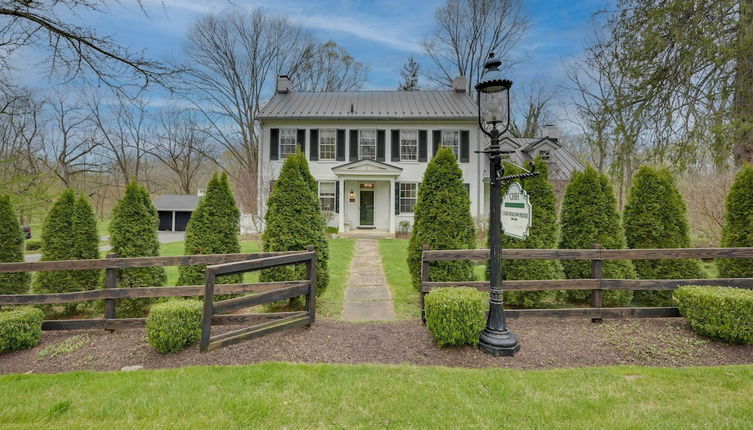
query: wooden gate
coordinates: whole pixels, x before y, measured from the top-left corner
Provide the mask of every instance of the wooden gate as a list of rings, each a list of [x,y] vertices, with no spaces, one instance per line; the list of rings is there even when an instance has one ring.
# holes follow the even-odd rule
[[[220,264],[206,267],[201,339],[199,345],[201,353],[210,351],[276,332],[313,323],[315,319],[316,271],[316,254],[310,246],[306,252],[262,258],[252,260]],[[294,281],[277,282],[265,291],[253,295],[213,302],[216,277],[222,275],[235,274],[275,267],[300,264],[307,264],[307,279]],[[272,320],[212,337],[211,332],[212,321],[220,314],[251,306],[279,301],[305,295],[306,310],[297,312],[285,312],[265,314]]]

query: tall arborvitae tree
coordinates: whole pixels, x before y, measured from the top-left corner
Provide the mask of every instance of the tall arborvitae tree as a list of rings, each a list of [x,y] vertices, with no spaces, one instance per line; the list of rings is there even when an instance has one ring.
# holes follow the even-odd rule
[[[535,162],[537,171],[544,173],[521,183],[528,195],[532,206],[532,222],[528,237],[524,240],[513,238],[502,234],[502,245],[504,249],[556,249],[558,232],[556,198],[553,188],[548,180],[548,167],[544,161],[538,158]],[[561,264],[555,260],[546,260],[530,259],[528,260],[507,260],[503,262],[503,272],[505,280],[530,280],[563,279],[564,273]],[[534,308],[539,306],[544,299],[556,297],[554,291],[504,291],[504,303],[522,307]],[[510,163],[505,163],[505,174],[512,174],[523,173],[523,169]],[[503,192],[512,184],[509,182],[502,185]]]
[[[87,198],[83,196],[79,196],[75,203],[74,208],[71,233],[75,239],[73,248],[71,251],[71,258],[79,260],[92,259],[97,259],[100,257],[99,252],[99,238],[95,214]],[[97,288],[101,277],[101,270],[81,270],[79,271],[71,272],[71,279],[77,291],[92,290]]]
[[[0,262],[20,262],[24,261],[24,235],[19,223],[19,217],[12,205],[8,195],[0,195]],[[6,273],[0,274],[0,294],[24,294],[28,292],[30,286],[31,274],[27,272],[21,272],[19,273]]]
[[[221,176],[214,175],[207,186],[205,195],[192,215],[186,230],[185,255],[210,254],[227,254],[240,252],[240,246],[238,238],[240,213],[236,206],[227,176],[224,172]],[[204,266],[180,266],[179,271],[178,285],[198,285],[204,283]],[[240,283],[242,279],[242,273],[218,277],[217,283]]]
[[[624,249],[627,245],[621,220],[618,212],[613,188],[605,174],[597,172],[593,167],[589,167],[584,171],[574,173],[566,189],[561,209],[561,232],[559,248],[566,249],[588,249],[597,244],[607,249]],[[603,263],[603,277],[611,279],[633,279],[637,276],[630,260],[608,260]],[[562,260],[567,279],[584,279],[591,278],[591,262],[584,260]],[[631,291],[614,290],[604,292],[603,301],[606,306],[622,306],[629,305],[633,295]],[[572,301],[578,303],[590,301],[592,292],[588,290],[570,290],[567,297]]]
[[[41,261],[70,260],[76,245],[73,233],[73,221],[76,201],[74,192],[69,189],[64,191],[53,205],[48,214],[43,225],[43,232],[41,236],[42,244],[42,254]],[[75,284],[72,279],[75,271],[49,271],[45,272],[39,272],[33,286],[34,293],[57,293],[74,291]],[[74,310],[76,306],[67,306],[68,311]]]
[[[301,152],[287,157],[267,203],[267,211],[265,215],[265,229],[262,235],[264,252],[305,250],[308,245],[314,245],[317,256],[317,295],[321,295],[327,286],[329,278],[328,265],[329,252],[324,218],[320,209],[320,204],[315,182],[308,169],[305,157]],[[263,270],[261,274],[261,281],[276,281],[306,279],[307,276],[305,266],[300,265],[296,267],[288,266]]]
[[[157,230],[159,221],[156,210],[152,204],[148,192],[136,182],[132,182],[127,187],[124,195],[113,210],[113,216],[109,227],[112,250],[118,257],[134,257],[159,256],[159,243]],[[164,268],[159,267],[118,269],[117,277],[118,287],[123,288],[158,286],[164,285],[166,278]],[[118,317],[132,317],[143,316],[146,309],[154,300],[150,299],[123,299],[118,301]]]
[[[628,248],[687,248],[691,245],[685,204],[668,169],[643,166],[636,173],[625,208],[624,219]],[[633,264],[639,277],[643,279],[694,279],[703,277],[703,271],[698,260],[682,259],[663,259],[659,260],[634,260]],[[671,291],[635,291],[635,302],[640,305],[649,306],[671,306]]]
[[[410,241],[407,261],[415,289],[420,289],[421,256],[423,245],[427,244],[430,249],[476,249],[474,221],[470,211],[470,197],[464,186],[462,172],[450,148],[441,148],[426,168],[421,184],[418,189],[417,203],[414,208],[414,228]],[[473,264],[469,261],[432,262],[429,272],[431,281],[473,281]]]
[[[403,80],[398,86],[398,91],[415,91],[419,90],[419,71],[420,67],[418,63],[414,61],[413,57],[409,57],[408,61],[400,72]]]
[[[753,165],[745,164],[738,173],[727,197],[726,204],[725,222],[723,227],[721,245],[723,247],[753,247]],[[723,278],[753,278],[753,259],[720,259],[716,261],[719,269],[719,276]]]

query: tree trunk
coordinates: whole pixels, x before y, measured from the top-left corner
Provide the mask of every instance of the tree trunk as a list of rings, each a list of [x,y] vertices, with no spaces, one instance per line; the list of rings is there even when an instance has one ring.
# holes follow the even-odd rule
[[[734,86],[735,91],[733,103],[733,111],[735,116],[736,134],[733,150],[735,165],[740,165],[747,162],[753,162],[753,0],[740,0],[740,15],[738,29],[738,42],[737,63]]]

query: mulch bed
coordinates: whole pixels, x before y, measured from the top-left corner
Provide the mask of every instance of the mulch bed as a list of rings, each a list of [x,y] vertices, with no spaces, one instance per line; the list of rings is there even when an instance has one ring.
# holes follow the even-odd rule
[[[688,366],[753,363],[753,346],[727,345],[694,334],[684,319],[642,319],[606,320],[601,324],[587,320],[530,319],[510,320],[511,330],[518,334],[523,347],[515,357],[490,357],[471,347],[439,348],[432,340],[431,336],[419,320],[385,323],[349,323],[319,319],[314,325],[271,335],[201,355],[196,346],[178,354],[160,355],[147,343],[145,329],[120,330],[113,333],[98,330],[45,332],[40,345],[33,349],[0,355],[0,374],[17,373],[50,373],[80,370],[119,370],[125,366],[140,365],[146,368],[170,368],[194,365],[236,365],[272,361],[304,363],[363,363],[433,365],[461,367],[550,368],[615,365]],[[86,344],[77,350],[54,356],[48,352],[73,335]],[[228,327],[215,327],[217,334]],[[46,347],[48,354],[40,354]]]

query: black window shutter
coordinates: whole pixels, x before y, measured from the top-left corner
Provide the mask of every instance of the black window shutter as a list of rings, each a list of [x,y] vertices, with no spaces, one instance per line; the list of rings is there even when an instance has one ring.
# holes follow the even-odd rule
[[[420,162],[427,162],[427,142],[428,138],[427,134],[428,134],[426,130],[419,130],[419,152],[418,157]]]
[[[441,140],[441,130],[435,130],[433,131],[432,144],[432,156],[433,158],[436,154],[439,148]]]
[[[398,215],[400,214],[400,184],[399,182],[395,182],[395,214]]]
[[[345,139],[345,130],[341,129],[337,129],[336,146],[336,161],[345,161],[345,150],[346,146]]]
[[[311,129],[309,132],[309,159],[313,161],[318,160],[319,150],[318,129]]]
[[[279,157],[279,129],[273,127],[270,131],[270,160],[277,160]]]
[[[385,162],[385,150],[386,152],[385,143],[385,130],[377,130],[377,135],[376,144],[377,148],[376,159],[378,161]]]
[[[297,131],[296,150],[304,152],[305,150],[305,136],[306,132],[305,129],[298,129]]]
[[[465,130],[460,132],[460,162],[465,163],[469,163],[469,154],[470,150],[469,145],[469,131]]]
[[[394,162],[400,162],[400,130],[391,130],[391,160]]]
[[[339,213],[340,208],[339,207],[340,196],[339,181],[335,181],[335,213]]]
[[[349,147],[350,152],[349,161],[358,161],[358,130],[350,130],[350,149]]]

